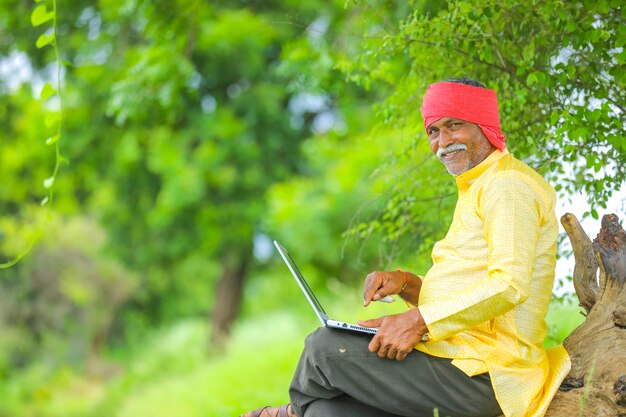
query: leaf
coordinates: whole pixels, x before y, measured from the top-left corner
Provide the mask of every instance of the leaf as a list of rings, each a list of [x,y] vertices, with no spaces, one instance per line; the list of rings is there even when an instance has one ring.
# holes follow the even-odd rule
[[[529,74],[526,81],[527,85],[530,86],[537,83],[538,81],[538,77],[536,72],[533,72]]]
[[[49,128],[54,126],[54,125],[60,121],[60,115],[57,113],[49,113],[45,118],[44,122],[47,128],[48,127]]]
[[[47,189],[51,188],[54,182],[55,178],[56,177],[52,176],[44,180],[43,184],[46,189]]]
[[[556,125],[559,120],[561,116],[560,115],[558,112],[553,112],[550,116],[550,121],[551,125]]]
[[[52,145],[56,143],[60,137],[58,134],[47,139],[45,143],[47,145]]]
[[[45,33],[41,34],[38,38],[35,44],[37,48],[42,48],[47,45],[51,43],[55,40],[55,33],[53,32],[49,34],[49,35]]]
[[[40,101],[44,101],[56,94],[56,90],[53,88],[51,83],[50,82],[46,82],[43,87],[40,94]]]
[[[43,198],[40,203],[41,206],[45,206],[48,202],[49,200],[49,196],[47,196]]]
[[[48,12],[47,8],[45,4],[41,4],[36,7],[33,11],[31,15],[31,22],[32,26],[36,27],[41,25],[53,19],[55,15],[54,12]]]

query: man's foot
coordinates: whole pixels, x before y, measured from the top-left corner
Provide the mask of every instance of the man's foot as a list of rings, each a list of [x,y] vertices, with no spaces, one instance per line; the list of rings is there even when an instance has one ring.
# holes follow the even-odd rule
[[[291,404],[285,404],[278,406],[274,407],[266,406],[244,414],[239,417],[297,417],[293,414]]]

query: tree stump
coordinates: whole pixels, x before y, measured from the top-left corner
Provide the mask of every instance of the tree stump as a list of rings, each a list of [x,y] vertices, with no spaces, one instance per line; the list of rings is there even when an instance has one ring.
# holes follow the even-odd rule
[[[602,227],[597,237],[591,241],[574,215],[567,213],[560,219],[571,241],[575,259],[575,265],[573,277],[575,289],[581,305],[586,311],[586,320],[565,339],[564,346],[571,358],[572,368],[552,402],[545,417],[593,416],[598,417],[626,417],[626,233],[619,223],[618,217],[614,214],[605,215],[602,220]]]

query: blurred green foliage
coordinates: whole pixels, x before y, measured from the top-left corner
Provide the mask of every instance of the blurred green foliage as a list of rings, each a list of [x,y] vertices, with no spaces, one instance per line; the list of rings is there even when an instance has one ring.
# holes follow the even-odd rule
[[[32,252],[27,260],[15,267],[4,271],[0,283],[0,325],[3,335],[0,347],[0,377],[13,377],[13,371],[22,368],[35,361],[54,368],[68,365],[79,368],[91,366],[101,355],[105,347],[115,313],[136,291],[139,278],[122,266],[120,262],[103,253],[105,238],[104,231],[94,222],[79,218],[63,222],[57,221],[48,224],[48,233]]]
[[[596,218],[610,195],[624,184],[625,10],[619,1],[498,1],[294,0],[112,0],[59,2],[55,20],[48,20],[53,1],[0,0],[0,263],[13,259],[38,240],[38,245],[19,264],[0,273],[0,416],[222,415],[281,401],[304,336],[316,324],[284,267],[272,254],[271,239],[277,239],[288,247],[325,303],[348,319],[383,314],[382,306],[358,310],[359,284],[371,269],[400,268],[422,273],[428,269],[431,245],[445,234],[455,203],[454,183],[429,150],[417,110],[428,83],[455,76],[475,77],[498,91],[503,129],[511,151],[547,175],[563,197],[585,191],[595,207],[589,214]],[[575,305],[562,300],[550,310],[548,344],[558,343],[579,323]],[[222,350],[208,346],[208,340],[234,326],[234,336]],[[37,38],[55,23],[53,47],[37,48]],[[40,205],[54,191],[53,205]],[[404,307],[396,302],[388,311]]]

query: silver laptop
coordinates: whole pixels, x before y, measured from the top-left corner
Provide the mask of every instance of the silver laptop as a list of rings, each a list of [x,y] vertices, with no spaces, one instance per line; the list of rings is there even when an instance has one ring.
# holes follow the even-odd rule
[[[304,278],[290,255],[285,248],[276,241],[274,241],[274,244],[301,289],[321,322],[326,327],[335,328],[354,331],[362,333],[373,334],[377,334],[377,329],[364,327],[353,324],[335,320],[329,319],[326,313],[310,287]]]

